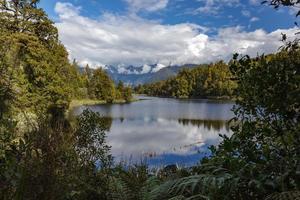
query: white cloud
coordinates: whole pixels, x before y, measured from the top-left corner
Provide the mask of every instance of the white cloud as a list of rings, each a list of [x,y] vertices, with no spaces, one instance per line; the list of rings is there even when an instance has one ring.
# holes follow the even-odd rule
[[[257,17],[252,17],[250,20],[250,22],[255,22],[261,20]]]
[[[263,1],[261,0],[249,0],[249,3],[252,5],[258,5]]]
[[[139,73],[142,74],[149,73],[151,70],[151,66],[150,66],[146,64],[144,64],[141,72]]]
[[[65,19],[72,18],[74,16],[78,16],[80,11],[81,7],[76,7],[72,5],[74,4],[69,3],[65,3],[57,2],[55,6],[55,12],[59,13],[61,15],[59,15],[61,19]]]
[[[200,7],[193,11],[194,14],[208,14],[217,15],[220,11],[222,8],[227,7],[232,7],[239,6],[240,3],[239,0],[197,0],[198,2],[202,2],[204,5]]]
[[[252,16],[251,15],[250,11],[246,10],[242,10],[241,12],[243,16],[248,17]]]
[[[300,11],[300,7],[292,6],[290,7],[289,8],[289,14],[292,15],[296,16],[296,14]]]
[[[166,65],[165,65],[158,63],[160,64],[157,64],[155,68],[152,69],[153,74],[154,73],[157,72],[162,69],[166,67]]]
[[[216,61],[221,59],[228,60],[232,57],[232,54],[237,52],[254,56],[258,53],[270,53],[276,51],[282,43],[280,41],[282,32],[292,35],[298,28],[279,30],[269,33],[261,29],[251,32],[246,32],[240,27],[234,27],[219,29],[216,35],[210,36],[205,33],[205,28],[195,24],[185,23],[173,25],[163,25],[156,21],[152,21],[141,18],[137,16],[118,16],[111,14],[103,14],[99,20],[91,19],[80,15],[80,9],[65,3],[56,3],[56,10],[60,20],[56,25],[59,31],[61,41],[67,48],[70,54],[71,59],[75,58],[82,64],[88,63],[92,66],[98,65],[130,65],[141,66],[145,64],[149,64],[160,63],[159,68],[172,64],[199,63],[206,63]],[[149,69],[145,65],[143,69],[144,72]]]
[[[168,0],[124,0],[128,3],[131,10],[132,11],[136,12],[142,10],[143,10],[151,12],[157,11],[162,9],[166,8],[168,4]]]
[[[158,156],[164,154],[187,155],[191,155],[196,153],[200,150],[205,150],[200,147],[205,146],[216,145],[221,141],[221,137],[219,137],[219,133],[223,133],[229,136],[232,134],[226,130],[226,127],[222,127],[219,131],[206,128],[203,124],[197,127],[190,124],[184,126],[180,124],[175,120],[169,120],[161,118],[155,120],[144,118],[138,121],[146,121],[147,123],[143,122],[143,129],[142,133],[139,126],[136,121],[128,120],[124,123],[114,121],[108,136],[108,142],[112,147],[112,154],[118,159],[123,156],[133,156],[134,159],[147,155],[150,153],[156,154]],[[156,126],[155,130],[152,129]]]

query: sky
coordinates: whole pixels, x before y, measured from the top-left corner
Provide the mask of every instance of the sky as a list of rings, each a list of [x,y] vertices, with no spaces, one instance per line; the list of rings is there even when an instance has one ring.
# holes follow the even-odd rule
[[[163,66],[173,65],[209,63],[221,60],[228,61],[234,53],[247,54],[253,56],[264,53],[276,52],[281,44],[281,33],[285,33],[292,38],[298,29],[294,26],[296,10],[289,8],[283,8],[276,10],[267,5],[261,5],[259,0],[50,0],[41,0],[40,7],[44,9],[53,21],[58,29],[61,41],[66,47],[69,53],[70,60],[75,59],[82,65],[88,64],[93,67],[112,65],[121,67],[129,65],[138,66],[146,66],[159,63]],[[149,67],[145,68],[144,73]]]

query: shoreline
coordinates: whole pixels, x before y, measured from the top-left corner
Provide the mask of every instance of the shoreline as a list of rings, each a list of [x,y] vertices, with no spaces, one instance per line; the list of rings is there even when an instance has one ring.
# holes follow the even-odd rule
[[[69,110],[71,110],[77,107],[82,106],[88,106],[103,105],[107,105],[112,104],[110,105],[119,104],[126,104],[144,100],[148,100],[139,97],[147,97],[164,98],[180,100],[207,100],[224,101],[235,102],[236,100],[235,98],[231,98],[227,96],[216,97],[216,96],[203,97],[195,98],[179,97],[179,98],[168,96],[153,96],[145,94],[135,94],[135,98],[131,99],[130,101],[126,101],[122,99],[120,99],[116,100],[111,103],[109,103],[104,100],[83,99],[75,99],[71,100],[68,111]]]
[[[179,100],[207,100],[226,101],[235,102],[236,100],[236,98],[232,98],[228,96],[211,96],[195,97],[197,98],[193,97],[180,97],[164,96],[156,96],[144,94],[137,94],[137,96],[153,97],[158,98],[176,99]]]
[[[126,101],[122,99],[115,100],[111,103],[109,103],[104,100],[100,100],[86,99],[75,99],[71,100],[69,107],[69,110],[71,110],[76,107],[83,106],[91,106],[96,105],[113,104],[125,104],[135,102],[141,100],[139,99],[134,98],[129,101]]]

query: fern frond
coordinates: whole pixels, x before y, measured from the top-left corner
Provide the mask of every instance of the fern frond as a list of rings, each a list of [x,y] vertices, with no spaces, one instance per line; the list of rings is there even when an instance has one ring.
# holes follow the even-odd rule
[[[287,191],[289,192],[275,193],[270,195],[264,200],[300,200],[300,191]]]
[[[193,199],[209,199],[209,197],[214,197],[212,198],[219,197],[223,193],[223,199],[227,199],[225,191],[227,191],[231,189],[236,181],[231,174],[226,173],[219,175],[215,175],[207,174],[195,175],[178,179],[177,180],[169,181],[163,184],[159,187],[152,191],[152,199],[168,199],[175,196],[182,195],[188,199],[192,200]]]

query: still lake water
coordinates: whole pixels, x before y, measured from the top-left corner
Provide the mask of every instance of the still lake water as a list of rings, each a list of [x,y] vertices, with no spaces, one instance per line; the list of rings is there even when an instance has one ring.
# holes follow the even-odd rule
[[[231,102],[208,100],[182,100],[166,98],[144,97],[138,97],[143,100],[127,104],[84,106],[79,107],[74,110],[75,114],[80,114],[86,107],[103,115],[103,116],[112,118],[112,124],[107,136],[107,141],[112,147],[112,153],[116,161],[126,161],[134,163],[144,160],[151,166],[162,166],[176,163],[182,166],[189,166],[197,163],[204,156],[209,155],[208,147],[212,145],[217,145],[221,140],[218,134],[231,134],[228,126],[227,121],[233,117],[231,109],[234,104]]]

